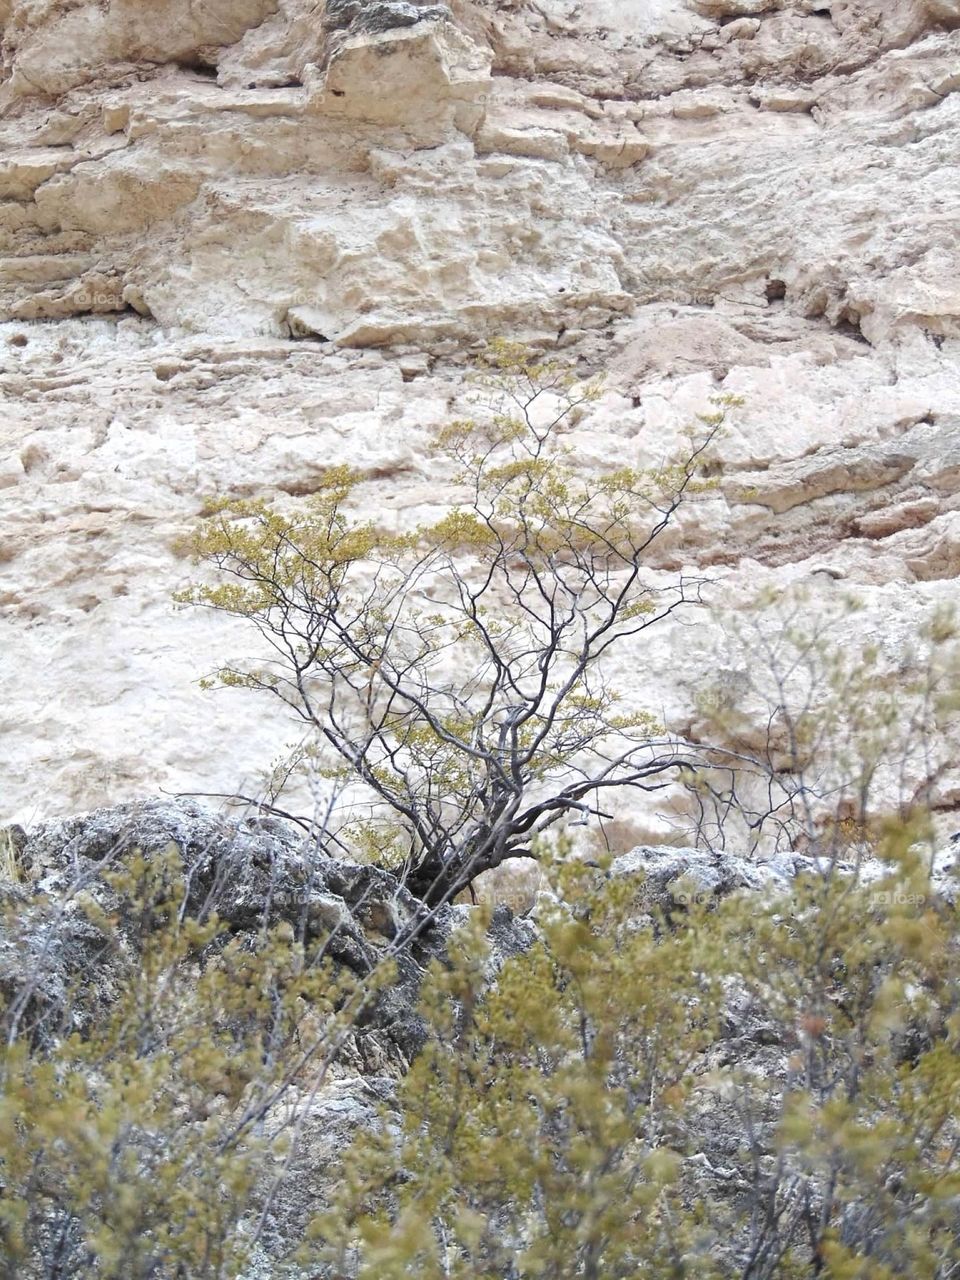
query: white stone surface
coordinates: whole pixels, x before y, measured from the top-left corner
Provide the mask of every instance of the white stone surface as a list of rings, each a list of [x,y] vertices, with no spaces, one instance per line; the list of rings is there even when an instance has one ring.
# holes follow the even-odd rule
[[[732,603],[769,583],[809,583],[815,601],[852,590],[864,601],[843,643],[881,638],[891,669],[903,664],[924,613],[955,598],[960,561],[960,191],[955,168],[960,132],[960,5],[954,0],[803,1],[463,1],[402,27],[344,30],[313,0],[157,0],[149,5],[0,0],[0,630],[0,820],[30,820],[165,790],[232,791],[255,781],[292,734],[271,708],[237,693],[203,694],[196,683],[225,652],[240,657],[248,638],[215,617],[173,610],[169,596],[188,573],[172,544],[213,496],[309,492],[328,464],[349,459],[369,477],[368,502],[389,521],[439,496],[426,431],[463,408],[466,360],[491,333],[548,342],[607,379],[607,392],[573,437],[584,466],[660,457],[716,390],[746,398],[718,448],[722,489],[659,547],[656,569],[708,571]],[[620,679],[679,728],[695,727],[696,688],[717,644],[712,622],[689,620],[621,661]],[[956,825],[960,772],[947,767],[938,785],[944,823]],[[663,835],[669,825],[646,811],[623,837],[625,847]]]

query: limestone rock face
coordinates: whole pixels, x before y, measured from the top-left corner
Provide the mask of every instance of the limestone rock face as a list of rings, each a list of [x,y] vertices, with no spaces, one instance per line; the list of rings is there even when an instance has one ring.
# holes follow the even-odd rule
[[[489,335],[527,338],[569,356],[585,374],[607,373],[607,391],[570,437],[585,467],[660,457],[717,390],[745,398],[715,452],[720,491],[660,545],[653,573],[707,572],[725,604],[745,602],[761,587],[806,584],[813,617],[854,593],[863,607],[843,624],[845,645],[878,644],[891,673],[909,674],[921,619],[953,599],[960,562],[960,190],[954,178],[960,122],[960,7],[955,0],[776,0],[454,0],[448,5],[389,0],[157,0],[153,4],[0,0],[0,585],[4,759],[0,821],[25,821],[165,789],[228,792],[251,788],[294,730],[246,695],[202,694],[197,683],[222,657],[242,657],[247,637],[216,617],[174,611],[169,598],[187,574],[175,539],[217,495],[307,495],[330,463],[350,461],[368,478],[369,507],[389,523],[441,502],[427,430],[464,410],[467,361]],[[706,616],[668,627],[611,673],[679,729],[695,731],[705,662],[713,678],[719,635]],[[955,746],[944,742],[933,798],[947,825],[960,801]],[[624,847],[666,835],[657,813],[645,811],[624,834]]]

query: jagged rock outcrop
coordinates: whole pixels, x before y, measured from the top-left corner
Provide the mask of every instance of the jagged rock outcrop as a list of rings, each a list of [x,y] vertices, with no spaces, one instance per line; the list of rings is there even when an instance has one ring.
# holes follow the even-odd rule
[[[137,963],[138,938],[127,934],[123,900],[110,885],[109,874],[134,850],[150,860],[174,848],[184,881],[183,911],[192,918],[206,918],[214,911],[228,933],[255,938],[261,929],[286,922],[307,948],[325,945],[327,954],[361,980],[390,954],[398,971],[358,1029],[356,1057],[399,1071],[417,1049],[422,1032],[416,1009],[424,968],[443,954],[452,931],[462,922],[465,908],[446,907],[431,912],[388,872],[319,855],[315,842],[278,820],[266,818],[226,819],[191,802],[147,801],[38,825],[20,841],[20,878],[4,883],[4,893],[17,904],[17,940],[0,938],[0,989],[7,1001],[29,986],[36,1037],[84,1029],[111,1004],[123,986],[125,966]],[[495,914],[490,932],[492,970],[532,941],[534,927],[502,910]],[[116,922],[117,938],[107,939],[86,908],[90,900]]]
[[[960,201],[952,175],[960,115],[960,13],[954,0],[838,3],[736,0],[576,3],[257,0],[139,5],[10,0],[0,6],[0,598],[5,655],[0,723],[8,748],[0,817],[33,820],[37,778],[62,813],[157,788],[225,791],[254,787],[290,732],[250,699],[203,696],[196,685],[224,653],[244,652],[245,638],[220,619],[173,612],[168,599],[186,573],[175,538],[212,498],[225,494],[307,494],[330,462],[351,461],[368,479],[368,507],[394,524],[441,501],[427,431],[465,408],[464,366],[487,335],[524,336],[607,376],[607,391],[569,437],[585,468],[617,458],[657,461],[716,390],[745,397],[715,453],[720,492],[664,541],[653,572],[706,572],[723,603],[744,603],[761,587],[806,584],[814,616],[851,592],[864,606],[846,625],[845,645],[879,644],[891,675],[909,681],[918,622],[954,597],[960,561],[957,247]],[[697,693],[722,641],[709,620],[687,618],[610,672],[680,730],[697,730]],[[945,739],[932,800],[950,827],[960,800],[954,739]],[[669,826],[650,806],[631,811],[621,846],[667,837]]]

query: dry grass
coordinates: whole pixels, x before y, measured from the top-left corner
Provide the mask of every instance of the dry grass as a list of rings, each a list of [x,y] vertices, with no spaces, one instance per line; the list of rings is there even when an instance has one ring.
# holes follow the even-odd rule
[[[24,879],[24,869],[21,857],[24,834],[22,828],[15,826],[0,828],[0,880],[12,883],[21,883]]]

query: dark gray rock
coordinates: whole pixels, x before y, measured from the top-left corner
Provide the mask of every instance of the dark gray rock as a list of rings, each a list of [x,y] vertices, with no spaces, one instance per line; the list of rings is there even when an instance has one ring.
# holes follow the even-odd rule
[[[358,1033],[360,1059],[400,1069],[421,1043],[423,1031],[416,1009],[424,967],[444,954],[451,932],[462,922],[464,909],[447,907],[431,912],[388,871],[327,858],[300,831],[273,819],[228,819],[188,801],[154,801],[92,812],[76,818],[42,824],[27,834],[22,855],[32,877],[0,885],[10,910],[0,928],[0,993],[24,1006],[37,1037],[49,1037],[67,1028],[80,1029],[108,1005],[136,957],[141,926],[106,878],[130,852],[139,851],[148,859],[172,855],[184,883],[185,913],[200,919],[216,912],[229,934],[256,934],[262,927],[287,922],[306,946],[323,946],[328,955],[360,978],[370,973],[381,959],[392,954],[397,977],[365,1014]],[[490,934],[493,967],[534,940],[534,926],[500,913]],[[79,900],[83,894],[117,922],[108,936],[92,923]]]
[[[451,10],[444,4],[419,5],[405,0],[328,0],[324,21],[325,27],[331,31],[343,31],[351,33],[374,33],[416,24],[422,21],[448,19],[452,17]]]

